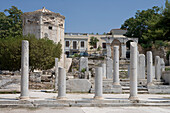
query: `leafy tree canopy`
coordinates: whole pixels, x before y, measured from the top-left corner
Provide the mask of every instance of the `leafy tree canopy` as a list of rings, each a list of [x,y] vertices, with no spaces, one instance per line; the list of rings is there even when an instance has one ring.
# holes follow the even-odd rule
[[[93,36],[91,37],[90,38],[90,42],[89,43],[91,47],[89,48],[92,49],[96,46],[96,45],[99,40],[95,37]]]
[[[56,44],[51,40],[45,38],[41,39],[36,39],[34,35],[30,35],[26,36],[22,36],[24,37],[16,36],[15,38],[11,37],[0,39],[0,69],[5,70],[9,70],[13,71],[18,70],[21,68],[21,44],[22,40],[28,40],[29,42],[29,61],[30,68],[31,70],[38,69],[44,70],[48,69],[53,68],[53,67],[55,63],[55,58],[60,58],[62,51],[61,47],[62,45],[60,43]]]
[[[149,9],[140,11],[138,10],[135,15],[135,16],[128,19],[127,19],[121,27],[121,29],[127,29],[127,33],[125,35],[129,37],[135,37],[139,38],[139,42],[144,48],[151,47],[153,43],[154,44],[156,40],[164,40],[162,41],[170,40],[170,31],[169,33],[170,27],[170,4],[167,0],[165,6],[166,6],[164,9],[156,6],[152,7],[152,9]]]
[[[12,8],[6,9],[5,8],[4,12],[0,12],[0,38],[5,38],[10,36],[14,37],[18,35],[22,35],[22,24],[21,15],[24,13],[16,7],[14,6],[10,7]],[[7,13],[7,15],[4,14]]]

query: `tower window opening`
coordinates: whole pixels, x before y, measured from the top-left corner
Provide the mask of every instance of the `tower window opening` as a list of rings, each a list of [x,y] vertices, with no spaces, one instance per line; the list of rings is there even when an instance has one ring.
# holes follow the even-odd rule
[[[49,26],[49,29],[52,30],[52,26]]]

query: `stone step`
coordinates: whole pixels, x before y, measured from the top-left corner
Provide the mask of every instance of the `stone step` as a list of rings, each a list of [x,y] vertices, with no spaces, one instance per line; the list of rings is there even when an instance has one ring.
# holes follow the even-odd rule
[[[138,91],[138,94],[149,94],[149,92],[147,91]],[[128,90],[124,90],[123,89],[122,94],[129,94],[131,92]]]

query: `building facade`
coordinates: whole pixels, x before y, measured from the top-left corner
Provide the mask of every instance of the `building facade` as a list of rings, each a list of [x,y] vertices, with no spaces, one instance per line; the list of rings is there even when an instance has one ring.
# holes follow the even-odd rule
[[[129,52],[130,48],[130,42],[137,42],[138,44],[138,38],[130,38],[123,35],[124,34],[126,33],[126,30],[116,29],[112,29],[110,32],[105,35],[96,35],[85,33],[65,33],[65,37],[64,35],[65,41],[65,54],[67,54],[67,56],[74,54],[74,53],[87,52],[88,54],[97,53],[104,55],[106,55],[107,49],[107,45],[111,46],[111,50],[112,54],[111,55],[113,59],[113,46],[117,45],[118,47],[119,45],[119,54],[120,58],[125,59],[127,58],[127,53]],[[99,40],[94,48],[92,50],[90,45],[90,43],[89,45],[90,39],[91,37],[95,37]],[[108,42],[107,40],[108,38],[111,39],[111,42]]]

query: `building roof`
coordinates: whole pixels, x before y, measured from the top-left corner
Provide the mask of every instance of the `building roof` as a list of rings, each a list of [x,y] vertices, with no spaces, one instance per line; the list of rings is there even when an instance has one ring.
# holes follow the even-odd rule
[[[47,9],[46,10],[44,6],[42,9],[39,9],[35,11],[31,12],[26,12],[22,15],[30,15],[43,13],[48,14],[52,14],[56,16],[58,16],[64,19],[65,19],[65,16],[62,15],[58,13],[53,12]]]
[[[128,30],[117,29],[113,29],[110,31],[111,35],[124,35],[127,31]]]

